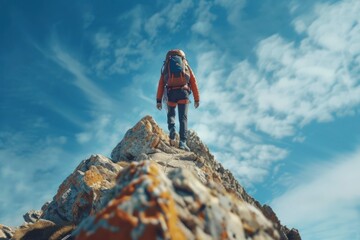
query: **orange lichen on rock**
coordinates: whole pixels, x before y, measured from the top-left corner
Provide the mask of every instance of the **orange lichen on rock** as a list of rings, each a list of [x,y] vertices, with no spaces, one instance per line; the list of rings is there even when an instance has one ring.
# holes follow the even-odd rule
[[[98,240],[107,239],[132,239],[131,234],[132,230],[136,227],[137,222],[137,218],[132,217],[132,216],[113,205],[109,207],[112,209],[112,214],[100,213],[96,219],[94,224],[99,224],[99,227],[97,229],[93,229],[94,233],[90,234],[85,231],[81,231],[79,235],[78,235],[76,239]],[[102,220],[106,224],[100,224]]]
[[[98,183],[100,183],[104,180],[103,176],[99,173],[97,172],[95,167],[91,166],[91,168],[85,172],[84,178],[84,182],[89,186],[92,186]]]
[[[93,222],[88,226],[80,227],[80,232],[77,236],[77,240],[91,239],[95,240],[100,239],[133,239],[133,238],[146,240],[157,239],[169,239],[186,240],[185,236],[179,227],[179,220],[174,200],[171,194],[167,189],[166,182],[161,179],[162,175],[157,166],[149,161],[144,161],[139,164],[130,164],[128,168],[124,170],[119,178],[117,179],[120,184],[124,181],[129,181],[109,203],[107,207],[97,214],[92,220]]]
[[[139,161],[134,157],[141,153],[147,153],[152,151],[160,146],[166,145],[169,141],[167,134],[160,128],[151,116],[146,116],[140,121],[132,128],[126,132],[124,139],[114,148],[111,154],[111,157],[115,163],[116,162],[125,160],[130,161]]]
[[[224,240],[230,239],[229,238],[229,237],[226,227],[226,225],[223,221],[222,226],[223,231],[221,233],[221,239]]]

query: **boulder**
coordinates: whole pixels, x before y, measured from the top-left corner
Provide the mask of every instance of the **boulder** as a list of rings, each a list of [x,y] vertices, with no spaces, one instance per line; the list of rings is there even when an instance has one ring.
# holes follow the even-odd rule
[[[75,170],[60,186],[57,193],[51,202],[43,206],[43,213],[41,218],[52,221],[57,224],[63,224],[70,223],[77,224],[98,209],[104,193],[113,187],[115,183],[115,178],[122,167],[106,157],[99,155],[92,155],[89,159],[82,161],[78,167]]]
[[[162,171],[160,166],[153,161],[146,160],[137,163],[133,162],[119,174],[116,185],[107,196],[107,203],[101,211],[82,222],[74,234],[77,240],[94,239],[203,239],[256,239],[260,240],[271,239],[279,239],[279,235],[271,222],[255,207],[235,197],[212,183],[205,185],[189,171],[183,168],[172,169],[167,175]]]
[[[132,128],[127,131],[124,137],[120,142],[113,150],[111,154],[111,157],[114,162],[123,161],[131,161],[136,160],[136,157],[141,154],[146,154],[153,153],[156,148],[164,149],[167,152],[172,152],[172,148],[168,147],[169,138],[160,127],[159,127],[151,116],[147,116],[142,119]]]
[[[25,221],[25,222],[30,223],[34,223],[39,220],[43,212],[40,210],[32,210],[28,211],[25,215],[24,213],[23,217]]]
[[[44,219],[40,219],[33,223],[27,223],[21,226],[15,230],[12,240],[63,240],[65,239],[69,240],[74,239],[71,237],[71,233],[75,227],[74,225],[58,225],[53,222]]]
[[[0,224],[0,240],[4,240],[11,239],[14,233],[14,230],[10,227]]]

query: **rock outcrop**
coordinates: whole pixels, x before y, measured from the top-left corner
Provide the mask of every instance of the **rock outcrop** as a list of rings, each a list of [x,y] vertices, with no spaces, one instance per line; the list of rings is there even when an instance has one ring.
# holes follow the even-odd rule
[[[11,228],[7,226],[0,224],[0,240],[7,239],[11,239],[14,233],[14,230]]]
[[[278,239],[278,234],[271,223],[258,209],[247,203],[239,200],[216,185],[209,181],[205,186],[191,172],[183,168],[173,169],[166,175],[154,161],[146,160],[132,163],[118,176],[116,187],[108,195],[108,202],[103,210],[94,216],[90,217],[80,225],[75,234],[79,240],[88,239],[143,239],[247,239],[251,237],[258,239]]]
[[[70,234],[74,229],[76,225],[59,225],[47,220],[40,219],[34,223],[28,224],[23,225],[16,229],[12,238],[10,239],[19,240],[52,240],[65,239],[63,238],[69,239]]]
[[[296,240],[301,239],[297,229],[289,229],[282,225],[276,215],[269,206],[263,206],[249,195],[229,171],[224,168],[214,157],[193,130],[189,132],[188,143],[191,151],[187,152],[171,146],[167,135],[150,116],[146,116],[127,132],[122,140],[111,153],[111,159],[100,155],[94,155],[80,163],[73,173],[62,183],[52,201],[43,205],[42,212],[30,212],[24,215],[26,224],[13,230],[0,225],[0,239],[10,239],[10,234],[15,234],[13,239],[24,239],[28,236],[37,236],[41,239],[168,239],[267,239]]]
[[[38,221],[41,217],[41,215],[44,213],[40,210],[32,210],[28,211],[25,215],[24,213],[23,217],[26,223],[34,223]]]
[[[41,218],[49,220],[57,224],[69,224],[71,223],[78,224],[88,216],[98,211],[102,198],[108,190],[115,186],[115,178],[122,168],[121,165],[115,163],[106,157],[99,155],[92,155],[89,159],[82,161],[78,167],[74,171],[60,186],[57,193],[51,202],[46,204],[42,207],[43,213]]]

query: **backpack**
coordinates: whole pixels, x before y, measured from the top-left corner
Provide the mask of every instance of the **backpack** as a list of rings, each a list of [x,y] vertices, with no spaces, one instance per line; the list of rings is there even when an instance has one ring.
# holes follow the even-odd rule
[[[166,87],[169,88],[178,87],[182,87],[188,84],[189,84],[190,78],[190,68],[188,64],[187,63],[184,52],[178,49],[174,49],[176,50],[170,50],[167,54],[163,66],[161,70],[161,74],[163,74]]]

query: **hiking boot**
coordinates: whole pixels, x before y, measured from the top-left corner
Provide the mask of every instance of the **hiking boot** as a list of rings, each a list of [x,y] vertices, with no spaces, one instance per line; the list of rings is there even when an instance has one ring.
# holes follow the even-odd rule
[[[180,141],[179,146],[179,148],[186,151],[190,151],[190,149],[187,145],[186,142],[182,141]]]

